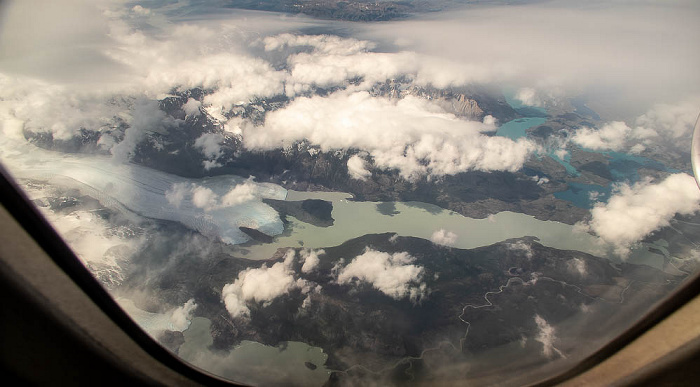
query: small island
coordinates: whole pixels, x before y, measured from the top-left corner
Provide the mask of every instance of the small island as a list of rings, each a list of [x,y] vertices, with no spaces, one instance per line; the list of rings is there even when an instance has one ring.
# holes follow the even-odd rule
[[[308,361],[304,363],[307,368],[311,370],[316,370],[317,368],[317,366],[316,365]]]

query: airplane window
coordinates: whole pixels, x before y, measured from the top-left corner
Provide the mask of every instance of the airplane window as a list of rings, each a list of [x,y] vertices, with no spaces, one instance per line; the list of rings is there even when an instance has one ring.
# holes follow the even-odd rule
[[[234,381],[256,385],[389,385],[421,383],[527,384],[570,369],[621,334],[700,270],[700,195],[691,164],[691,136],[700,108],[699,4],[693,1],[377,0],[59,1],[7,1],[0,9],[0,161],[87,268],[140,327],[163,346],[191,364]]]

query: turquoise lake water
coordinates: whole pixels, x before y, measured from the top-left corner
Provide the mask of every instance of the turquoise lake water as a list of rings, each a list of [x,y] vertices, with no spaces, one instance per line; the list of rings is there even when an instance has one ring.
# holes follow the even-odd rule
[[[610,196],[612,185],[606,186],[568,182],[569,190],[554,193],[554,196],[559,199],[566,200],[570,202],[577,207],[587,209],[592,208],[597,201],[606,201]]]
[[[530,128],[535,127],[541,125],[546,122],[546,118],[536,117],[532,118],[519,118],[508,122],[500,126],[497,131],[496,135],[510,138],[514,140],[521,138],[526,136],[526,131]]]
[[[630,184],[634,184],[640,180],[638,172],[638,168],[647,168],[670,172],[679,172],[676,170],[668,168],[661,163],[644,157],[618,152],[600,152],[609,158],[609,170],[614,180],[606,186],[568,182],[569,189],[565,191],[555,193],[554,196],[560,199],[569,201],[576,206],[581,208],[588,209],[592,208],[595,203],[599,201],[607,201],[612,191],[614,184],[624,182]]]
[[[539,107],[532,107],[523,105],[521,101],[515,99],[513,90],[504,90],[504,94],[506,101],[512,108],[525,117],[512,120],[505,123],[497,130],[496,135],[509,138],[515,140],[527,136],[527,130],[544,124],[547,120],[546,116],[547,112],[545,108]],[[581,174],[569,163],[570,155],[561,158],[554,153],[554,150],[549,150],[545,153],[537,155],[541,157],[550,157],[562,165],[570,176],[575,176]]]
[[[571,156],[568,152],[562,159],[556,154],[554,152],[550,151],[547,155],[555,160],[561,164],[565,169],[567,173],[571,176],[579,176],[580,172],[572,165],[570,163]]]
[[[601,153],[609,158],[609,170],[613,178],[612,182],[606,186],[592,184],[568,183],[569,189],[565,191],[554,193],[555,197],[568,201],[579,208],[590,209],[598,201],[606,201],[611,193],[613,184],[621,182],[634,183],[639,181],[638,168],[647,168],[670,172],[679,172],[668,168],[661,163],[641,156],[618,152],[599,152],[588,149],[583,149],[589,152]],[[543,108],[524,106],[519,100],[515,99],[513,90],[506,90],[503,95],[510,106],[521,114],[534,113],[538,117],[529,117],[519,118],[505,123],[497,130],[496,135],[516,140],[527,136],[527,130],[546,123],[546,118],[538,116],[547,111]],[[569,162],[571,157],[568,153],[562,158],[555,154],[553,149],[538,155],[540,157],[550,157],[562,165],[570,176],[579,176],[580,172]],[[594,112],[586,107],[589,116],[598,116]],[[582,108],[583,103],[579,100],[578,108]]]

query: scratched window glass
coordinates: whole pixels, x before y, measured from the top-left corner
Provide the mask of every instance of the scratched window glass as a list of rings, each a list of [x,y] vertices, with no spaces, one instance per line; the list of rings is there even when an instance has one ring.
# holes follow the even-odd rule
[[[189,363],[232,380],[257,385],[395,385],[421,383],[523,384],[565,371],[619,335],[699,269],[700,193],[691,168],[690,140],[700,108],[699,3],[692,1],[555,1],[383,0],[80,1],[3,1],[0,11],[0,162],[120,306],[154,339]]]

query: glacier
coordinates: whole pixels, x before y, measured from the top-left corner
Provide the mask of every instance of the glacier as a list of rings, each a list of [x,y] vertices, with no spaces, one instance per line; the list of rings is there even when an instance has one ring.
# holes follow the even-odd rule
[[[217,238],[226,243],[239,244],[249,241],[251,237],[240,231],[239,226],[253,228],[272,236],[282,234],[284,226],[279,214],[272,208],[262,202],[263,198],[285,200],[287,193],[286,189],[272,183],[257,183],[239,176],[229,175],[194,179],[186,178],[130,163],[119,162],[108,156],[79,154],[66,154],[45,150],[30,144],[5,139],[0,146],[0,160],[15,179],[31,179],[45,181],[53,185],[75,189],[98,200],[104,206],[121,211],[127,210],[144,217],[178,222],[211,238]],[[191,195],[185,195],[178,203],[174,203],[165,196],[175,187],[204,188],[210,190],[214,197],[223,197],[233,189],[244,184],[253,186],[248,199],[228,205],[224,201],[213,208],[201,208]]]

